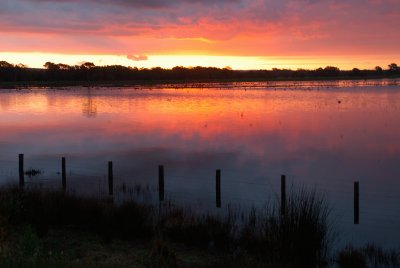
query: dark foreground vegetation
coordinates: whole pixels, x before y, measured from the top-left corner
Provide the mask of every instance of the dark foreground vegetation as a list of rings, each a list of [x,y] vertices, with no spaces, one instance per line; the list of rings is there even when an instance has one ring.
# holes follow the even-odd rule
[[[227,81],[253,81],[286,80],[337,79],[348,79],[391,78],[400,76],[400,67],[395,63],[390,64],[386,69],[379,66],[372,70],[362,70],[355,68],[351,70],[341,70],[337,67],[329,66],[312,70],[301,69],[295,70],[274,68],[271,70],[251,70],[247,71],[235,70],[229,68],[199,67],[187,68],[180,66],[175,67],[171,69],[165,69],[158,67],[149,69],[145,68],[127,67],[118,65],[108,66],[95,66],[93,63],[87,62],[80,65],[71,66],[60,63],[47,62],[42,69],[28,68],[22,64],[14,65],[4,61],[0,61],[0,83],[10,83],[20,85],[57,85],[61,83],[61,85],[112,84],[116,83],[121,84],[133,84],[167,82],[196,82]]]
[[[271,204],[261,211],[253,210],[247,213],[231,209],[222,217],[210,214],[200,215],[190,210],[177,207],[166,201],[161,207],[131,201],[121,204],[114,204],[108,200],[80,197],[60,192],[37,190],[30,190],[23,192],[13,188],[2,188],[0,192],[0,267],[245,267],[325,267],[333,265],[340,267],[399,267],[400,261],[398,253],[385,251],[378,247],[371,245],[359,249],[348,247],[337,253],[331,254],[333,230],[329,223],[329,207],[323,198],[312,191],[292,191],[287,200],[286,211],[282,214],[278,203]]]

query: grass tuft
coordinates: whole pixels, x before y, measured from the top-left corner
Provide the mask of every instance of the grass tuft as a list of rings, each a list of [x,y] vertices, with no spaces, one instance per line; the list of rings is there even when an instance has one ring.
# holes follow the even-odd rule
[[[347,246],[337,254],[336,261],[339,268],[353,268],[376,267],[380,267],[393,268],[400,267],[400,254],[393,250],[386,250],[372,243],[371,243],[359,248],[355,248],[350,245]]]

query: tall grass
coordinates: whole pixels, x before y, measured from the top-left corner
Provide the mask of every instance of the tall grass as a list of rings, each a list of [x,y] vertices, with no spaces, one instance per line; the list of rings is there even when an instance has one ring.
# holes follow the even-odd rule
[[[159,259],[165,257],[170,266],[179,262],[162,241],[167,241],[206,250],[237,261],[243,265],[267,264],[273,267],[325,267],[329,261],[332,231],[329,224],[329,207],[325,199],[314,191],[302,189],[289,192],[285,213],[281,214],[279,202],[271,203],[264,210],[253,209],[240,217],[241,213],[234,209],[223,215],[199,214],[191,210],[167,205],[160,210],[152,205],[131,201],[121,204],[115,204],[102,200],[49,191],[33,190],[22,192],[15,189],[0,189],[0,218],[10,226],[31,226],[38,236],[45,236],[50,229],[59,228],[71,228],[98,234],[107,242],[115,238],[136,241],[140,240],[157,241],[152,254]]]
[[[153,208],[148,205],[140,204],[133,202],[128,202],[118,206],[104,200],[99,200],[94,198],[82,197],[66,194],[59,192],[34,190],[21,192],[16,189],[2,189],[0,192],[0,213],[11,225],[30,225],[37,231],[39,235],[45,235],[50,228],[65,226],[71,226],[82,230],[94,232],[105,236],[105,238],[114,236],[129,239],[137,239],[149,237],[153,234]]]
[[[268,207],[265,215],[260,217],[254,209],[250,214],[247,223],[240,233],[240,244],[246,245],[246,248],[258,256],[263,256],[271,263],[278,264],[283,267],[290,267],[294,264],[299,267],[323,267],[328,265],[330,251],[333,240],[333,230],[329,223],[330,208],[323,196],[317,194],[315,191],[302,188],[298,190],[292,189],[288,196],[285,213],[281,214],[280,204],[277,202]]]

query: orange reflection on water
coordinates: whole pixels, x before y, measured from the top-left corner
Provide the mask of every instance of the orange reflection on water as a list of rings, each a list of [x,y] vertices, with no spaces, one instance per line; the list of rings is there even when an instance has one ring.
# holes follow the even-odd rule
[[[168,190],[194,189],[190,195],[207,193],[216,168],[223,169],[224,199],[244,197],[248,199],[267,198],[266,190],[273,191],[281,173],[287,174],[289,180],[309,186],[317,185],[322,192],[326,190],[334,198],[334,202],[350,214],[347,199],[353,180],[360,180],[364,197],[363,206],[367,207],[369,203],[391,211],[398,210],[398,190],[400,185],[397,179],[400,172],[400,93],[398,86],[355,87],[306,90],[302,89],[245,89],[192,88],[188,89],[150,88],[131,89],[127,88],[100,89],[30,90],[0,92],[0,170],[10,164],[1,161],[23,152],[33,167],[45,170],[45,176],[52,180],[59,169],[58,159],[61,155],[67,156],[74,174],[81,179],[81,174],[96,172],[103,179],[106,161],[114,160],[116,176],[120,182],[141,181],[145,183],[155,182],[157,164],[165,164],[168,174]],[[369,211],[371,219],[378,215]],[[228,181],[239,181],[243,184],[233,184]],[[251,184],[255,186],[250,190],[246,190]],[[388,200],[388,195],[397,198]],[[393,234],[386,234],[386,239]]]
[[[267,134],[274,135],[285,140],[287,146],[291,147],[295,150],[306,143],[319,141],[321,146],[336,147],[350,138],[358,139],[354,135],[361,137],[366,130],[381,135],[391,136],[400,133],[397,124],[387,127],[394,120],[398,120],[398,113],[393,113],[398,107],[392,104],[393,96],[388,98],[387,94],[357,95],[352,92],[340,92],[265,90],[212,90],[192,89],[126,90],[95,90],[51,91],[40,91],[32,93],[13,93],[3,97],[0,103],[2,125],[7,127],[9,131],[25,129],[25,132],[45,130],[53,128],[72,130],[82,129],[88,132],[93,131],[111,139],[113,135],[121,135],[125,137],[135,135],[155,135],[159,138],[176,136],[176,142],[197,139],[213,143],[216,138],[229,137],[237,143],[244,141],[248,143]],[[354,124],[360,125],[354,130]]]

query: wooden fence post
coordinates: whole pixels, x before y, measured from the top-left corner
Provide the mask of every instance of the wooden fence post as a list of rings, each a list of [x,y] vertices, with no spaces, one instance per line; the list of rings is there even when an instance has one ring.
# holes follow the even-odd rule
[[[108,179],[109,191],[109,195],[112,196],[113,194],[113,165],[112,161],[109,161],[108,164]]]
[[[356,181],[354,183],[354,224],[359,224],[359,183],[360,182]]]
[[[66,190],[66,161],[65,157],[62,157],[62,188],[65,193]]]
[[[19,186],[20,190],[23,190],[24,186],[24,154],[19,154]]]
[[[159,165],[158,169],[159,181],[158,179],[159,189],[159,202],[164,201],[164,167],[163,165]]]
[[[218,169],[216,171],[216,206],[217,208],[221,208],[221,171],[222,170]]]
[[[285,175],[281,175],[281,215],[285,215],[286,209],[286,177]]]

